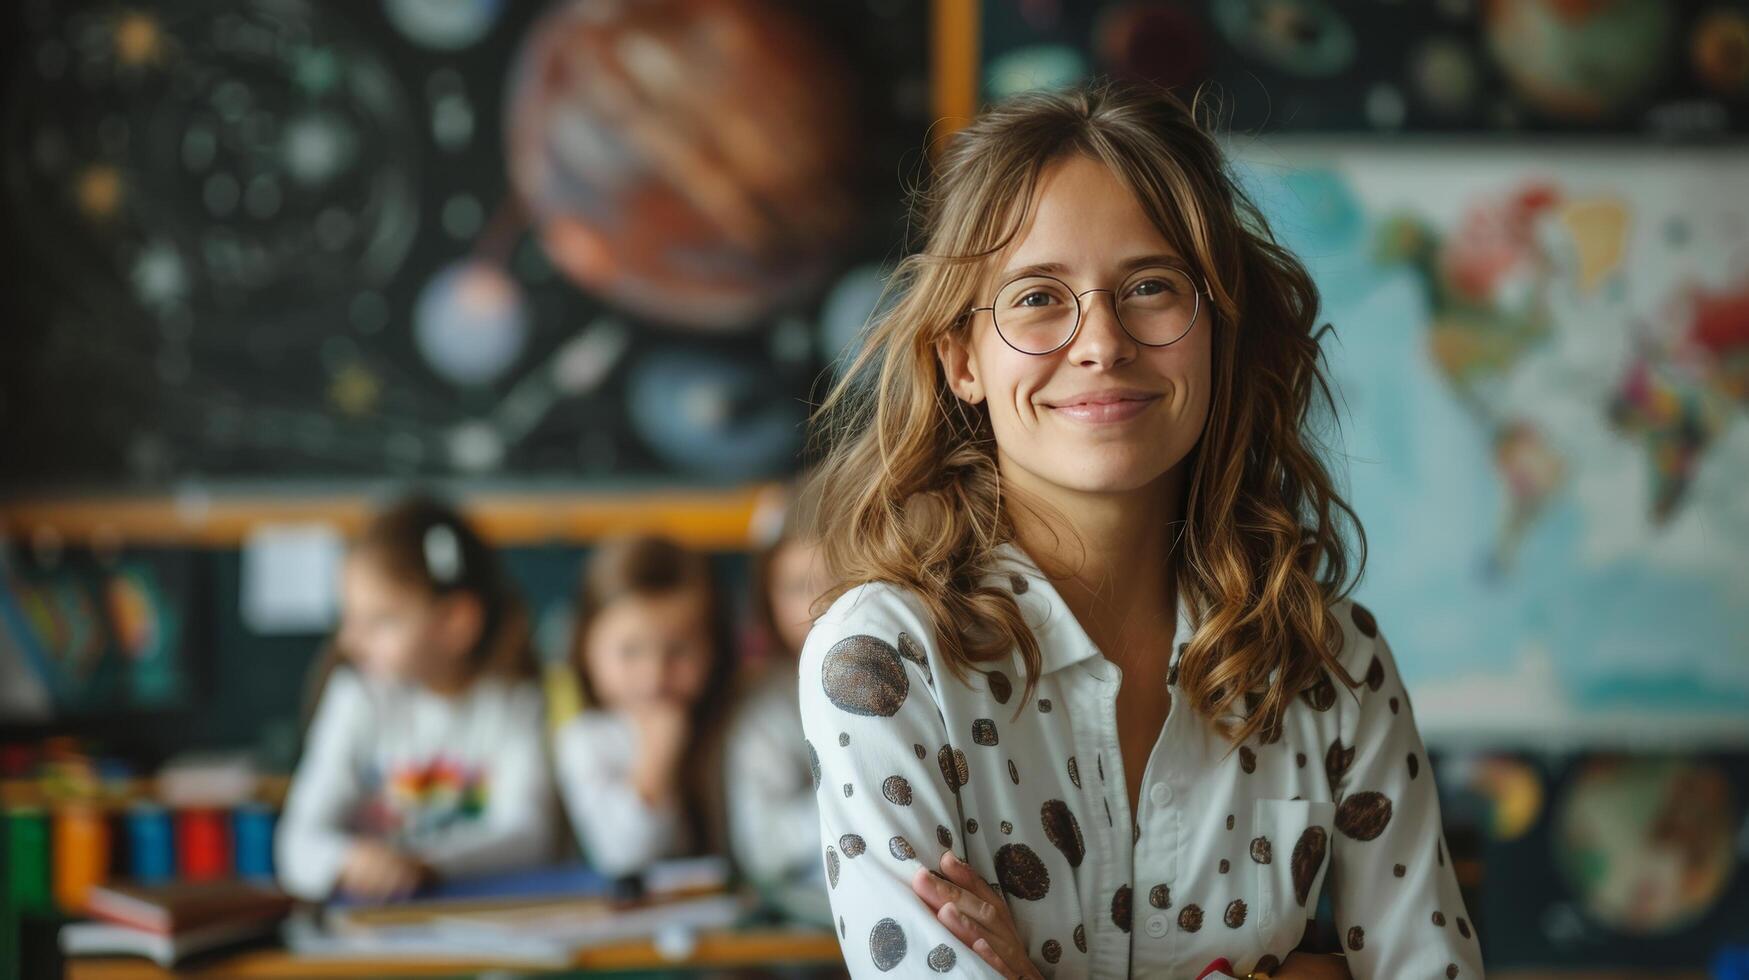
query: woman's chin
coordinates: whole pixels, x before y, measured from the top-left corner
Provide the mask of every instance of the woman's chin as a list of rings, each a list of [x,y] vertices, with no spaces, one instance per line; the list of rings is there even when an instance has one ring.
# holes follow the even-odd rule
[[[1156,482],[1167,470],[1160,462],[1152,460],[1101,459],[1094,455],[1076,466],[1054,474],[1052,481],[1065,489],[1081,494],[1107,495],[1131,493],[1145,488]]]
[[[1162,440],[1156,439],[1141,445],[1123,443],[1085,444],[1069,449],[1059,444],[1041,447],[1041,451],[1020,456],[999,454],[1006,481],[1018,489],[1036,488],[1040,492],[1058,491],[1086,495],[1126,494],[1147,488],[1171,470],[1174,461],[1163,457],[1158,448]]]

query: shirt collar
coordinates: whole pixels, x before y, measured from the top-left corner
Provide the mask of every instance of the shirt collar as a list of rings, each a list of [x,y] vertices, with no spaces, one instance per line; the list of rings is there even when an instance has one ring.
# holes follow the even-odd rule
[[[1028,554],[1013,541],[997,545],[995,568],[985,579],[984,585],[1004,588],[1014,593],[1024,619],[1032,629],[1040,647],[1042,673],[1047,674],[1102,654],[1083,628],[1059,593]],[[1177,660],[1182,646],[1191,636],[1190,603],[1182,588],[1178,593],[1178,607],[1175,636],[1172,643],[1169,662],[1161,671],[1163,676]]]

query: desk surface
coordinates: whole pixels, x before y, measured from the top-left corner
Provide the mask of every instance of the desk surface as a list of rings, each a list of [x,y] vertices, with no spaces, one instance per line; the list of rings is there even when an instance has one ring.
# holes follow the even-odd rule
[[[66,980],[167,980],[174,977],[225,978],[364,977],[387,974],[396,977],[457,977],[503,966],[489,963],[422,963],[415,961],[344,961],[340,959],[295,959],[283,950],[268,949],[246,952],[208,962],[199,968],[172,973],[139,959],[73,959],[66,964]],[[838,939],[830,933],[795,933],[791,931],[762,931],[758,933],[711,933],[701,936],[691,958],[676,963],[660,955],[648,942],[630,943],[581,952],[572,966],[575,970],[612,971],[659,970],[689,970],[746,966],[839,966]],[[1514,970],[1489,973],[1494,980],[1707,980],[1707,974],[1695,971],[1603,970]]]
[[[194,968],[168,972],[142,959],[125,957],[68,959],[65,976],[69,980],[161,980],[172,977],[219,978],[292,978],[394,976],[458,976],[499,968],[522,973],[540,973],[538,969],[492,962],[432,961],[389,959],[350,960],[297,958],[282,949],[253,949],[198,961]],[[842,964],[837,938],[829,932],[768,930],[707,933],[700,935],[691,957],[678,961],[665,958],[647,940],[611,945],[580,952],[572,965],[574,970],[615,971],[736,967],[780,964],[798,966]]]

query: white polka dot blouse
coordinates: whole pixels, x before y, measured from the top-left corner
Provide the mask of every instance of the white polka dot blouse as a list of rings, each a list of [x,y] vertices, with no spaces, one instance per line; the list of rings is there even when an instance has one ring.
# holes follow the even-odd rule
[[[1026,680],[1017,655],[959,681],[939,658],[922,605],[900,587],[864,584],[842,595],[814,626],[800,658],[798,694],[822,828],[822,854],[834,918],[851,974],[997,976],[994,970],[941,926],[909,886],[920,861],[935,869],[950,848],[1003,894],[1035,966],[1051,977],[1194,977],[1219,956],[1244,973],[1269,970],[1291,953],[1327,891],[1354,978],[1480,978],[1481,955],[1444,846],[1436,786],[1388,645],[1367,609],[1346,599],[1334,609],[1345,631],[1340,660],[1361,686],[1324,682],[1298,696],[1279,726],[1236,748],[1177,697],[1145,769],[1138,810],[1130,814],[1115,717],[1121,670],[1100,653],[1030,556],[1009,543],[989,584],[1013,591],[1042,648],[1041,676],[1030,704],[1018,703]],[[1173,651],[1190,638],[1188,610],[1181,606]],[[1159,677],[1130,676],[1128,683],[1176,683],[1174,663]]]

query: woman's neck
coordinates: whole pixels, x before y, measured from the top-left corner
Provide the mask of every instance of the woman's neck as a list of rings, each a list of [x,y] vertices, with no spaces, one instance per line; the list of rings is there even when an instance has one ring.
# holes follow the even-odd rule
[[[1018,544],[1040,565],[1095,643],[1116,662],[1128,660],[1125,652],[1154,646],[1139,640],[1164,634],[1169,644],[1176,613],[1173,551],[1182,523],[1182,480],[1175,468],[1148,486],[1124,493],[1084,493],[1057,487],[1039,487],[1031,480],[1006,481],[1013,504],[1009,509]]]

